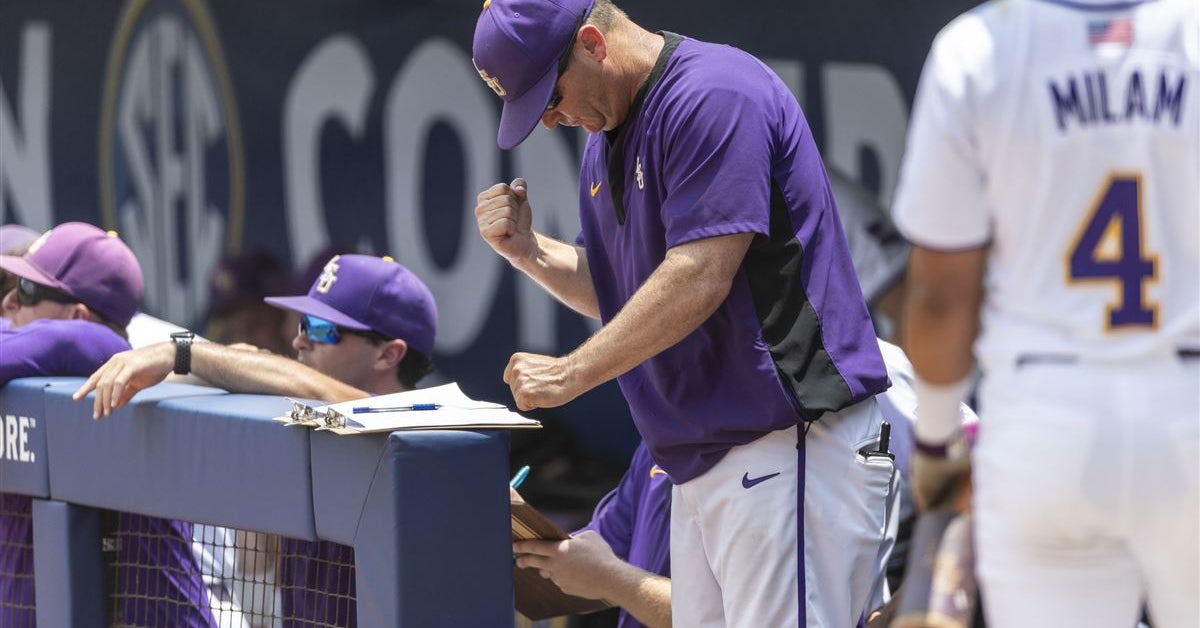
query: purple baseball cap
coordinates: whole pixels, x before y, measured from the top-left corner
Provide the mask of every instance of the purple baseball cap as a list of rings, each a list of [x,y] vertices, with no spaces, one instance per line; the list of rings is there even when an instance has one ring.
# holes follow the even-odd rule
[[[389,338],[401,339],[417,350],[430,356],[433,352],[437,323],[437,311],[433,297],[426,285],[410,271],[390,258],[353,254],[336,255],[326,263],[320,276],[315,280],[306,296],[268,297],[263,300],[274,306],[324,319],[349,329],[373,331]]]
[[[86,305],[113,323],[123,327],[127,325],[136,312],[143,293],[143,275],[136,257],[126,244],[112,231],[105,231],[87,223],[72,222],[59,225],[46,232],[33,242],[24,256],[0,256],[0,268],[15,275],[62,291]]]
[[[554,91],[559,58],[574,41],[577,30],[592,8],[593,0],[487,0],[475,28],[472,51],[474,66],[486,84],[504,100],[497,138],[498,145],[503,149],[511,149],[523,141],[537,125]]]

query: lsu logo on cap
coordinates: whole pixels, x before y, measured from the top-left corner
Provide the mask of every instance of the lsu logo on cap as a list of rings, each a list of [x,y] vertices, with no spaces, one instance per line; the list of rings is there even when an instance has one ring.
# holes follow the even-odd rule
[[[484,81],[498,96],[503,97],[508,93],[506,91],[502,86],[497,78],[491,76],[484,70],[478,67],[473,58],[472,62],[478,73]]]
[[[316,287],[317,292],[323,294],[328,293],[332,286],[337,280],[336,274],[340,268],[338,262],[340,255],[334,257],[324,266]]]

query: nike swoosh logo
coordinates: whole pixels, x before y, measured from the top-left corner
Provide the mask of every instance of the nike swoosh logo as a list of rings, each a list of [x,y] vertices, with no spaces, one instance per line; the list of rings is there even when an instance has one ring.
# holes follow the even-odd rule
[[[595,196],[598,192],[603,182],[598,182],[590,185],[590,190],[591,196]]]
[[[649,472],[649,477],[653,477],[657,475],[666,475],[666,472],[656,465],[654,465]]]
[[[780,475],[780,471],[753,479],[749,478],[748,473],[744,474],[742,481],[742,485],[744,489],[748,489],[765,481]]]

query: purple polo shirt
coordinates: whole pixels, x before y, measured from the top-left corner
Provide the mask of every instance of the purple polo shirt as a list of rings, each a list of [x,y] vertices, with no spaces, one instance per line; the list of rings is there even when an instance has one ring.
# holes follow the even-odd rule
[[[127,625],[202,628],[216,625],[208,608],[208,593],[190,549],[192,525],[188,523],[120,512],[116,532],[123,542],[116,557],[117,577],[123,602],[116,609],[117,622]],[[0,386],[20,377],[47,376],[88,376],[106,362],[113,354],[130,349],[128,342],[103,325],[80,320],[43,320],[18,327],[0,326]],[[0,571],[0,597],[6,604],[0,607],[0,627],[31,628],[36,625],[32,541],[32,497],[0,493]]]
[[[756,233],[728,296],[712,316],[686,338],[618,378],[635,422],[655,460],[678,484],[693,479],[711,468],[733,447],[868,398],[888,388],[888,379],[853,266],[826,173],[805,119],[793,95],[768,67],[741,50],[666,34],[667,44],[621,128],[588,136],[580,176],[581,233],[604,322],[611,320],[664,259],[668,249],[694,240],[737,233]]]
[[[591,529],[601,535],[619,558],[645,571],[670,578],[670,498],[672,485],[666,473],[654,463],[644,443],[636,449],[629,468],[616,488],[600,501],[589,524],[578,532]],[[620,609],[618,628],[645,628],[642,624],[626,611]]]

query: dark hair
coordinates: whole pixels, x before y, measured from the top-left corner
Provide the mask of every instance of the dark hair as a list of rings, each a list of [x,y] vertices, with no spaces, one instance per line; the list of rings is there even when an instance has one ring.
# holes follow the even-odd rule
[[[433,372],[435,368],[431,358],[422,352],[416,350],[409,346],[408,350],[397,369],[397,375],[400,382],[403,386],[409,389],[415,388],[420,380]]]
[[[100,314],[95,310],[88,306],[89,311],[91,312],[92,322],[105,326],[127,341],[128,341],[128,336],[127,327],[119,325],[109,320],[104,316]]]
[[[407,389],[413,389],[421,379],[433,372],[435,368],[431,358],[425,354],[408,345],[406,353],[397,367],[397,377],[400,383]],[[374,346],[378,346],[391,340],[372,330],[346,330],[349,332],[363,337]]]

